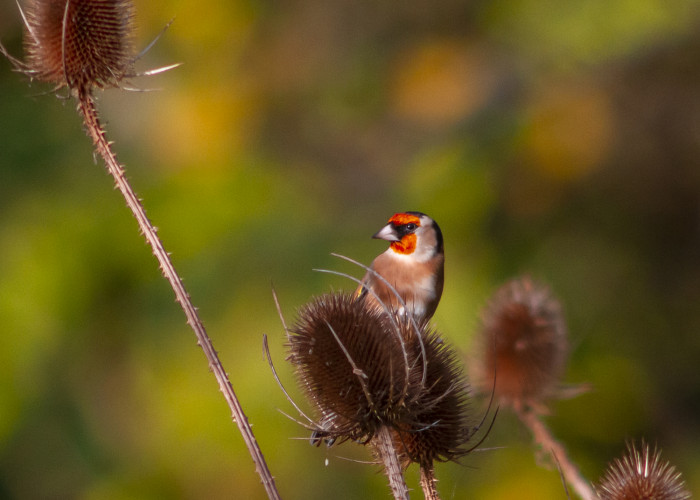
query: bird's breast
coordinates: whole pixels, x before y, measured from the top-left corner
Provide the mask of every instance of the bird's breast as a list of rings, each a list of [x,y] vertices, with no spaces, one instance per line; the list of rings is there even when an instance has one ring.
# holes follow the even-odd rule
[[[441,261],[419,262],[388,252],[379,256],[374,262],[372,267],[379,274],[393,287],[408,307],[424,308],[426,303],[430,302],[437,298],[442,291],[438,289],[438,281],[441,277],[442,271]],[[388,303],[396,304],[397,300],[391,289],[382,280],[375,278],[373,288],[380,293],[381,298]]]

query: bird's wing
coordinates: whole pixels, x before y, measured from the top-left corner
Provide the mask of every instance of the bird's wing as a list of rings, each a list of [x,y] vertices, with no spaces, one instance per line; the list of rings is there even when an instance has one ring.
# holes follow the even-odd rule
[[[354,294],[356,300],[361,300],[365,298],[368,293],[368,289],[371,285],[370,282],[373,277],[369,271],[365,275],[361,281]]]

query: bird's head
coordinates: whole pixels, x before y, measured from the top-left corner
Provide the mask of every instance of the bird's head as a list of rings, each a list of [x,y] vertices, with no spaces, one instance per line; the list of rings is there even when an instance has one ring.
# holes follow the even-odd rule
[[[442,234],[438,225],[428,216],[420,212],[411,211],[394,214],[385,226],[376,233],[373,238],[386,240],[391,242],[390,249],[397,254],[406,256],[410,255],[420,260],[426,260],[443,251],[443,243]]]

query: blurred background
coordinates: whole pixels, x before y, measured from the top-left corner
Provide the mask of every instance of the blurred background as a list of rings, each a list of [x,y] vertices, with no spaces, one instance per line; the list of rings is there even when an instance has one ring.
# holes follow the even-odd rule
[[[395,211],[421,210],[440,222],[446,241],[446,288],[433,323],[467,360],[484,302],[503,281],[525,272],[549,284],[565,306],[573,346],[565,382],[593,384],[592,392],[554,405],[548,422],[590,481],[597,481],[609,460],[624,453],[625,440],[647,438],[683,473],[691,491],[700,492],[700,4],[695,0],[562,0],[384,1],[318,0],[197,2],[193,0],[136,0],[137,45],[144,48],[173,16],[175,23],[137,65],[140,71],[180,61],[184,66],[156,77],[135,79],[131,85],[151,92],[109,90],[99,95],[99,106],[111,140],[203,317],[284,499],[335,499],[388,498],[389,489],[366,449],[351,443],[328,449],[308,446],[308,432],[277,410],[293,413],[262,354],[262,338],[267,333],[274,363],[290,393],[307,410],[285,358],[284,333],[271,296],[274,285],[288,323],[314,294],[355,287],[348,280],[312,271],[323,267],[362,276],[362,271],[330,255],[334,251],[367,263],[386,247],[370,238]],[[159,499],[266,498],[250,458],[206,361],[122,200],[85,137],[72,100],[57,99],[44,87],[29,82],[0,60],[0,498]],[[557,470],[539,468],[528,432],[505,410],[482,446],[458,464],[439,464],[437,471],[442,498],[566,498]],[[13,54],[21,55],[22,22],[14,1],[0,3],[0,40]],[[485,412],[486,401],[474,399],[475,421]],[[417,470],[410,468],[408,482],[417,489]]]

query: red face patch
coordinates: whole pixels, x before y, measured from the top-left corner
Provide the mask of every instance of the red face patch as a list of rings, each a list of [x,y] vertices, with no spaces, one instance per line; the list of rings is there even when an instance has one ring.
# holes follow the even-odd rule
[[[411,214],[403,213],[397,213],[390,218],[388,222],[397,225],[404,225],[409,223],[413,223],[420,227],[420,221],[419,217]]]
[[[390,246],[395,252],[408,255],[414,252],[416,248],[417,238],[415,234],[411,233],[406,235],[399,241],[392,242]]]

